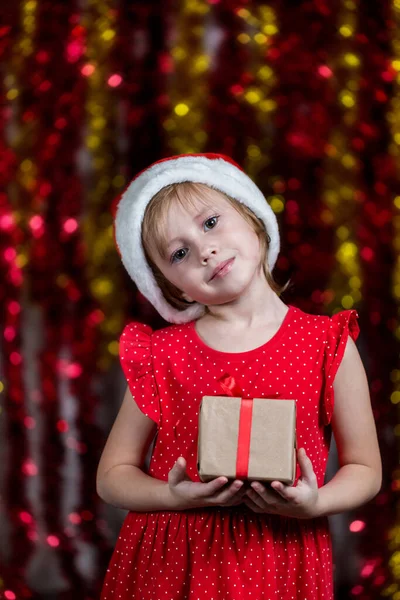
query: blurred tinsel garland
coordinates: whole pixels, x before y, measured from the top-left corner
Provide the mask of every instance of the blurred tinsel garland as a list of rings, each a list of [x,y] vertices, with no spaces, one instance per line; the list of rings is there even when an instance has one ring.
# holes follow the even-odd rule
[[[354,514],[349,529],[359,542],[359,577],[351,592],[354,598],[400,598],[400,526],[396,494],[400,488],[398,458],[400,379],[398,356],[400,333],[400,112],[400,0],[365,3],[355,0],[274,1],[267,4],[253,0],[110,1],[106,0],[71,1],[27,0],[0,4],[1,123],[0,152],[0,321],[3,359],[0,386],[8,463],[2,486],[2,505],[10,524],[8,549],[0,569],[0,592],[7,600],[36,597],[26,582],[25,572],[38,547],[45,545],[57,557],[66,585],[62,598],[97,598],[111,548],[95,491],[95,474],[103,439],[96,421],[102,378],[117,362],[119,333],[128,317],[141,318],[156,327],[163,323],[131,285],[120,264],[113,240],[112,213],[115,200],[131,177],[153,160],[176,153],[209,151],[222,152],[235,158],[261,187],[278,216],[282,233],[282,250],[277,267],[277,280],[294,280],[285,299],[307,311],[330,314],[344,308],[356,308],[360,315],[362,355],[367,368],[385,468],[383,489],[374,501]],[[61,490],[65,484],[63,469],[70,452],[80,465],[74,507],[64,519]],[[96,553],[94,575],[88,579],[79,568],[79,546],[84,544]],[[34,506],[28,493],[30,478],[40,478],[40,504]],[[78,410],[68,417],[62,413],[61,394],[71,395]],[[29,347],[32,321],[41,334],[40,348]],[[40,439],[33,454],[33,435]]]

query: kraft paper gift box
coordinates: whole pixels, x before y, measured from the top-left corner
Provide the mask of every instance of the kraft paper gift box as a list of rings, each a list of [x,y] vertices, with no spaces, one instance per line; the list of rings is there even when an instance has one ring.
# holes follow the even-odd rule
[[[201,403],[199,416],[198,469],[200,478],[204,483],[220,476],[225,476],[231,480],[235,479],[268,482],[277,480],[290,485],[294,483],[296,470],[296,404],[294,400],[231,397],[223,396],[204,396]]]

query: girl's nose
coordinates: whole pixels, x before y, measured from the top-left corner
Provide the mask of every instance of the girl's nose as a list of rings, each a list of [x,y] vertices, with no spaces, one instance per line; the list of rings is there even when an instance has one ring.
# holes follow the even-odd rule
[[[207,265],[209,260],[212,256],[216,255],[217,252],[215,248],[213,247],[208,247],[204,249],[201,254],[201,261],[203,265]]]

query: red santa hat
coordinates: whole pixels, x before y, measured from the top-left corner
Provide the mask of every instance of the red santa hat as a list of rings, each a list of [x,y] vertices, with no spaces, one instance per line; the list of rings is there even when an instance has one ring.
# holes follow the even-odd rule
[[[273,270],[279,251],[279,231],[276,217],[261,191],[236,163],[229,158],[219,154],[187,154],[161,160],[153,164],[135,177],[122,195],[117,208],[115,223],[115,236],[123,264],[140,291],[153,305],[165,320],[174,323],[184,323],[199,318],[204,312],[204,306],[197,303],[189,305],[187,309],[181,311],[173,307],[167,302],[155,280],[151,269],[145,257],[141,239],[142,224],[146,208],[151,199],[163,188],[169,185],[182,182],[192,182],[205,184],[228,195],[247,206],[264,224],[270,239],[268,250],[268,261],[269,271]]]

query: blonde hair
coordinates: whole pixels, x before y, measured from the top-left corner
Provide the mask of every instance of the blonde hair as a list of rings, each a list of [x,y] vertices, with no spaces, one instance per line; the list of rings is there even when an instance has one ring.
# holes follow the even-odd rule
[[[175,201],[184,207],[200,202],[206,205],[210,202],[210,192],[212,188],[204,184],[189,182],[182,182],[169,185],[163,188],[154,196],[146,207],[142,227],[142,243],[146,259],[152,271],[157,284],[160,288],[167,302],[178,310],[185,310],[188,306],[188,302],[183,299],[181,290],[167,280],[151,258],[150,248],[155,249],[161,257],[165,258],[167,242],[165,232],[166,217],[171,206]],[[279,295],[285,290],[288,284],[280,286],[276,283],[269,270],[267,261],[268,247],[270,239],[267,233],[263,222],[245,205],[224,193],[216,190],[227,200],[253,229],[259,239],[261,260],[265,277],[271,289]]]

